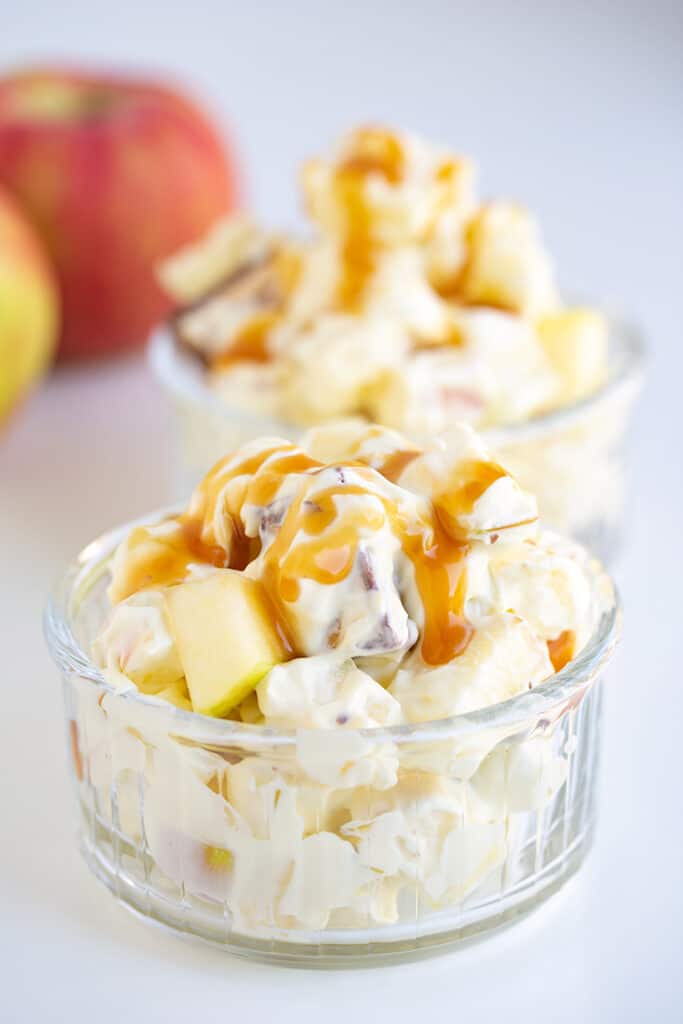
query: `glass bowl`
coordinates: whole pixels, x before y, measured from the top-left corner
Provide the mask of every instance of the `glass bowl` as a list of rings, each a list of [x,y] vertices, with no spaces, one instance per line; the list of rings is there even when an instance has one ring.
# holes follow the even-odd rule
[[[203,716],[109,683],[87,654],[109,606],[106,593],[111,555],[131,524],[91,542],[71,565],[50,601],[45,615],[46,640],[63,682],[69,769],[76,801],[81,850],[90,869],[121,903],[150,920],[250,958],[311,966],[379,963],[436,952],[510,923],[542,903],[577,871],[592,843],[603,675],[618,638],[621,611],[611,581],[597,562],[588,561],[587,570],[602,612],[594,634],[580,655],[549,681],[502,704],[436,722],[387,728],[281,731]]]
[[[588,398],[526,422],[480,431],[482,437],[523,486],[536,495],[545,524],[580,541],[607,563],[611,562],[620,543],[624,501],[627,424],[642,378],[643,350],[638,333],[614,316],[610,318],[609,377],[601,389]],[[256,437],[281,436],[297,442],[305,430],[300,426],[272,419],[230,406],[208,387],[200,361],[181,348],[167,327],[156,332],[150,346],[150,362],[172,404],[174,431],[172,483],[173,499],[185,499],[209,468],[228,451]]]

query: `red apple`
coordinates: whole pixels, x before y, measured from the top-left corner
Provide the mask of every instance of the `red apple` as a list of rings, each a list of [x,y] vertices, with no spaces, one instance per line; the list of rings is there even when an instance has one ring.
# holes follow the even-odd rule
[[[155,266],[182,246],[194,241],[235,204],[236,183],[233,163],[206,117],[186,98],[167,87],[144,80],[97,73],[44,69],[21,72],[0,79],[0,179],[19,201],[41,235],[56,267],[62,294],[63,318],[59,355],[70,357],[124,349],[143,343],[153,326],[168,313],[170,301],[156,282]]]
[[[59,297],[56,282],[41,242],[9,194],[0,188],[0,424],[28,392],[46,368],[54,349],[58,327]]]

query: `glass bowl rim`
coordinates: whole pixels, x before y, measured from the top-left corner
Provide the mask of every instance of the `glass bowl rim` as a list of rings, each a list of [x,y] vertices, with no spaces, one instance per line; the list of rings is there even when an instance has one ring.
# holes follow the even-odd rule
[[[184,727],[202,742],[248,744],[253,747],[295,746],[299,732],[332,732],[324,729],[280,729],[216,718],[181,709],[141,692],[135,687],[120,689],[111,684],[76,640],[72,628],[74,618],[89,595],[90,590],[106,571],[116,547],[132,527],[152,523],[179,510],[170,506],[105,532],[85,546],[62,574],[48,599],[43,618],[44,634],[51,657],[63,674],[73,673],[92,682],[102,691],[144,706],[160,715],[172,715],[179,728]],[[373,742],[381,741],[399,744],[435,741],[464,736],[490,729],[510,728],[552,714],[560,704],[567,702],[590,686],[611,658],[620,636],[622,619],[621,601],[615,584],[602,565],[590,556],[585,561],[594,593],[602,597],[600,618],[592,635],[580,653],[558,672],[542,683],[507,700],[477,710],[425,722],[351,730]]]
[[[583,398],[522,421],[508,424],[495,424],[477,430],[489,445],[497,445],[524,441],[549,431],[567,426],[626,386],[639,384],[646,360],[646,351],[641,330],[619,314],[602,309],[608,321],[610,344],[617,343],[616,360],[611,358],[607,379],[595,392]],[[204,382],[198,360],[194,361],[191,354],[181,352],[171,327],[167,323],[153,332],[148,347],[148,360],[156,377],[170,394],[188,401],[227,422],[239,422],[242,427],[250,424],[262,434],[295,431],[302,435],[309,426],[279,420],[268,415],[261,415],[228,404]]]

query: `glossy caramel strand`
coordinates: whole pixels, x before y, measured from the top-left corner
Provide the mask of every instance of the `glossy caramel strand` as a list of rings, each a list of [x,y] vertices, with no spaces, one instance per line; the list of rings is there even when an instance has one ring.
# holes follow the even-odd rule
[[[261,552],[261,539],[246,537],[241,526],[243,508],[250,506],[267,511],[271,539],[263,553],[263,583],[286,651],[296,653],[300,646],[290,632],[290,605],[298,600],[302,581],[309,579],[320,585],[332,585],[346,579],[356,566],[369,590],[377,586],[366,548],[367,537],[388,524],[412,566],[424,613],[421,646],[422,657],[428,665],[443,665],[464,652],[474,632],[465,615],[467,540],[456,531],[456,521],[471,512],[478,498],[505,472],[494,463],[472,461],[460,466],[445,495],[419,515],[407,514],[399,496],[377,486],[379,475],[396,479],[420,452],[412,449],[390,453],[378,471],[360,461],[328,468],[289,442],[281,442],[240,458],[228,457],[218,462],[196,490],[190,513],[177,517],[177,531],[154,539],[156,551],[137,581],[142,585],[166,585],[183,580],[191,563],[200,562],[222,568],[244,569]],[[563,634],[548,645],[553,664],[564,664],[572,656],[575,637]],[[282,484],[292,473],[301,479],[289,503],[277,508]],[[215,540],[214,529],[216,521],[224,523],[229,550]],[[317,477],[323,470],[335,470],[332,483],[320,492]],[[348,508],[342,500],[350,495],[364,498],[364,502]]]
[[[336,168],[334,182],[335,198],[344,215],[344,238],[341,250],[341,275],[337,290],[336,305],[340,311],[357,312],[362,306],[368,282],[375,273],[381,247],[375,236],[373,211],[366,194],[367,176],[379,175],[392,185],[398,185],[403,178],[405,158],[400,140],[390,133],[367,127],[356,134],[353,151]]]
[[[571,630],[564,630],[554,639],[547,641],[548,653],[555,672],[559,672],[567,664],[571,661],[575,653],[576,639],[575,631]]]
[[[280,313],[269,311],[264,311],[254,315],[245,323],[232,339],[228,347],[214,359],[212,366],[221,370],[240,362],[249,362],[263,364],[270,362],[273,358],[268,346],[269,336],[274,327],[279,323],[282,317]]]

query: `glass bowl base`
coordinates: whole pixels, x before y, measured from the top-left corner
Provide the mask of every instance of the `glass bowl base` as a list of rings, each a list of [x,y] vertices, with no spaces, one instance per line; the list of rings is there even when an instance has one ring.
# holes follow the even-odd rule
[[[92,873],[114,896],[119,903],[139,919],[183,938],[204,943],[236,956],[260,962],[307,969],[328,969],[374,967],[412,961],[448,953],[476,942],[490,934],[507,929],[541,907],[576,875],[592,847],[593,827],[591,822],[562,854],[531,879],[527,879],[503,899],[498,898],[467,913],[455,908],[416,923],[371,929],[298,933],[290,939],[261,938],[234,930],[223,906],[217,902],[212,908],[206,900],[202,909],[192,903],[164,897],[125,871],[125,857],[117,857],[120,867],[107,857],[102,845],[90,835],[81,833],[80,841],[81,852]],[[116,845],[116,837],[111,830],[107,830]]]

